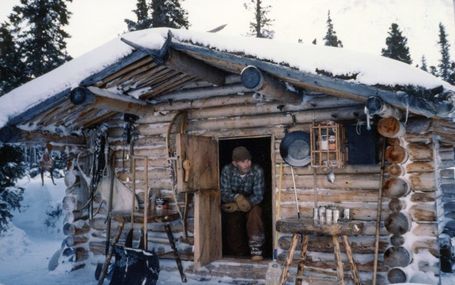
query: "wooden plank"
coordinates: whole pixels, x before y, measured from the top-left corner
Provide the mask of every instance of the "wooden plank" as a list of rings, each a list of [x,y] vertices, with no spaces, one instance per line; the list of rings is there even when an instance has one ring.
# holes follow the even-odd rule
[[[90,86],[102,81],[109,76],[142,59],[148,55],[144,52],[140,51],[132,51],[132,53],[121,59],[115,63],[97,73],[96,73],[82,81],[80,85],[83,86]]]
[[[195,193],[194,203],[195,211],[194,238],[194,266],[197,271],[203,266],[214,260],[220,259],[222,254],[221,249],[221,215],[220,210],[221,198],[220,191],[199,191]]]
[[[183,135],[177,134],[177,152],[178,156],[177,167],[177,188],[179,192],[183,192],[205,190],[213,190],[218,188],[218,151],[217,142],[213,139],[209,137],[193,136]],[[189,164],[190,166],[187,171],[185,168],[185,162]]]
[[[223,85],[225,81],[226,74],[224,71],[209,65],[202,61],[194,58],[184,53],[172,49],[168,51],[168,56],[165,62],[165,65],[172,69],[198,78],[212,83],[219,86]]]
[[[8,121],[8,125],[17,125],[28,121],[39,115],[46,110],[51,109],[60,105],[67,100],[71,89],[68,88],[45,100],[37,104],[30,108],[28,108],[23,112],[15,116]]]

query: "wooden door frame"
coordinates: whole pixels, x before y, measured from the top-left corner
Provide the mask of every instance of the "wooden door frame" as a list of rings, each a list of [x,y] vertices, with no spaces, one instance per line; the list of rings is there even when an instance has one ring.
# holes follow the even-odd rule
[[[277,197],[279,190],[277,192],[276,177],[276,169],[277,167],[276,162],[276,158],[275,143],[276,141],[274,133],[267,133],[269,134],[250,136],[238,136],[220,137],[216,137],[216,139],[218,146],[217,148],[219,153],[220,146],[219,145],[220,140],[236,140],[245,139],[270,138],[270,148],[271,170],[271,191],[272,221],[272,256],[277,249],[278,241],[278,236],[275,227],[276,222],[279,218],[280,211],[280,204],[277,205]],[[221,182],[219,179],[219,189],[221,189]],[[218,169],[218,178],[221,174]],[[220,214],[220,222],[221,220],[221,212]]]

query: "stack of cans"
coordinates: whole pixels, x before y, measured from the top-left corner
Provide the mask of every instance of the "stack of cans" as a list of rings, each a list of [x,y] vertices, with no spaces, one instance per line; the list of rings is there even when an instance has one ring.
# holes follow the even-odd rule
[[[344,209],[336,206],[332,206],[328,205],[329,206],[322,206],[313,209],[313,219],[315,224],[336,224],[341,219],[346,220],[350,220],[351,216],[349,208],[344,208]]]

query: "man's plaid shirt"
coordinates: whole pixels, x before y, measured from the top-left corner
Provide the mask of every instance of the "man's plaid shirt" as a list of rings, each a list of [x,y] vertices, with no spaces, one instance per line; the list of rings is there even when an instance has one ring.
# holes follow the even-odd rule
[[[234,196],[237,194],[242,194],[249,199],[249,200],[253,205],[257,205],[263,200],[264,188],[264,173],[261,167],[257,165],[253,165],[249,172],[242,177],[240,171],[231,163],[224,167],[221,173],[221,198],[224,203],[234,202]]]

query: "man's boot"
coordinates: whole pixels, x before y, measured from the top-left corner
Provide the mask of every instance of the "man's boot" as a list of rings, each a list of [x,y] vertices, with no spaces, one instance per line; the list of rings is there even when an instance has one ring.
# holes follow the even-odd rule
[[[263,241],[261,240],[256,241],[252,240],[254,241],[249,241],[250,253],[252,262],[253,261],[259,261],[263,260],[262,251],[262,247]]]

